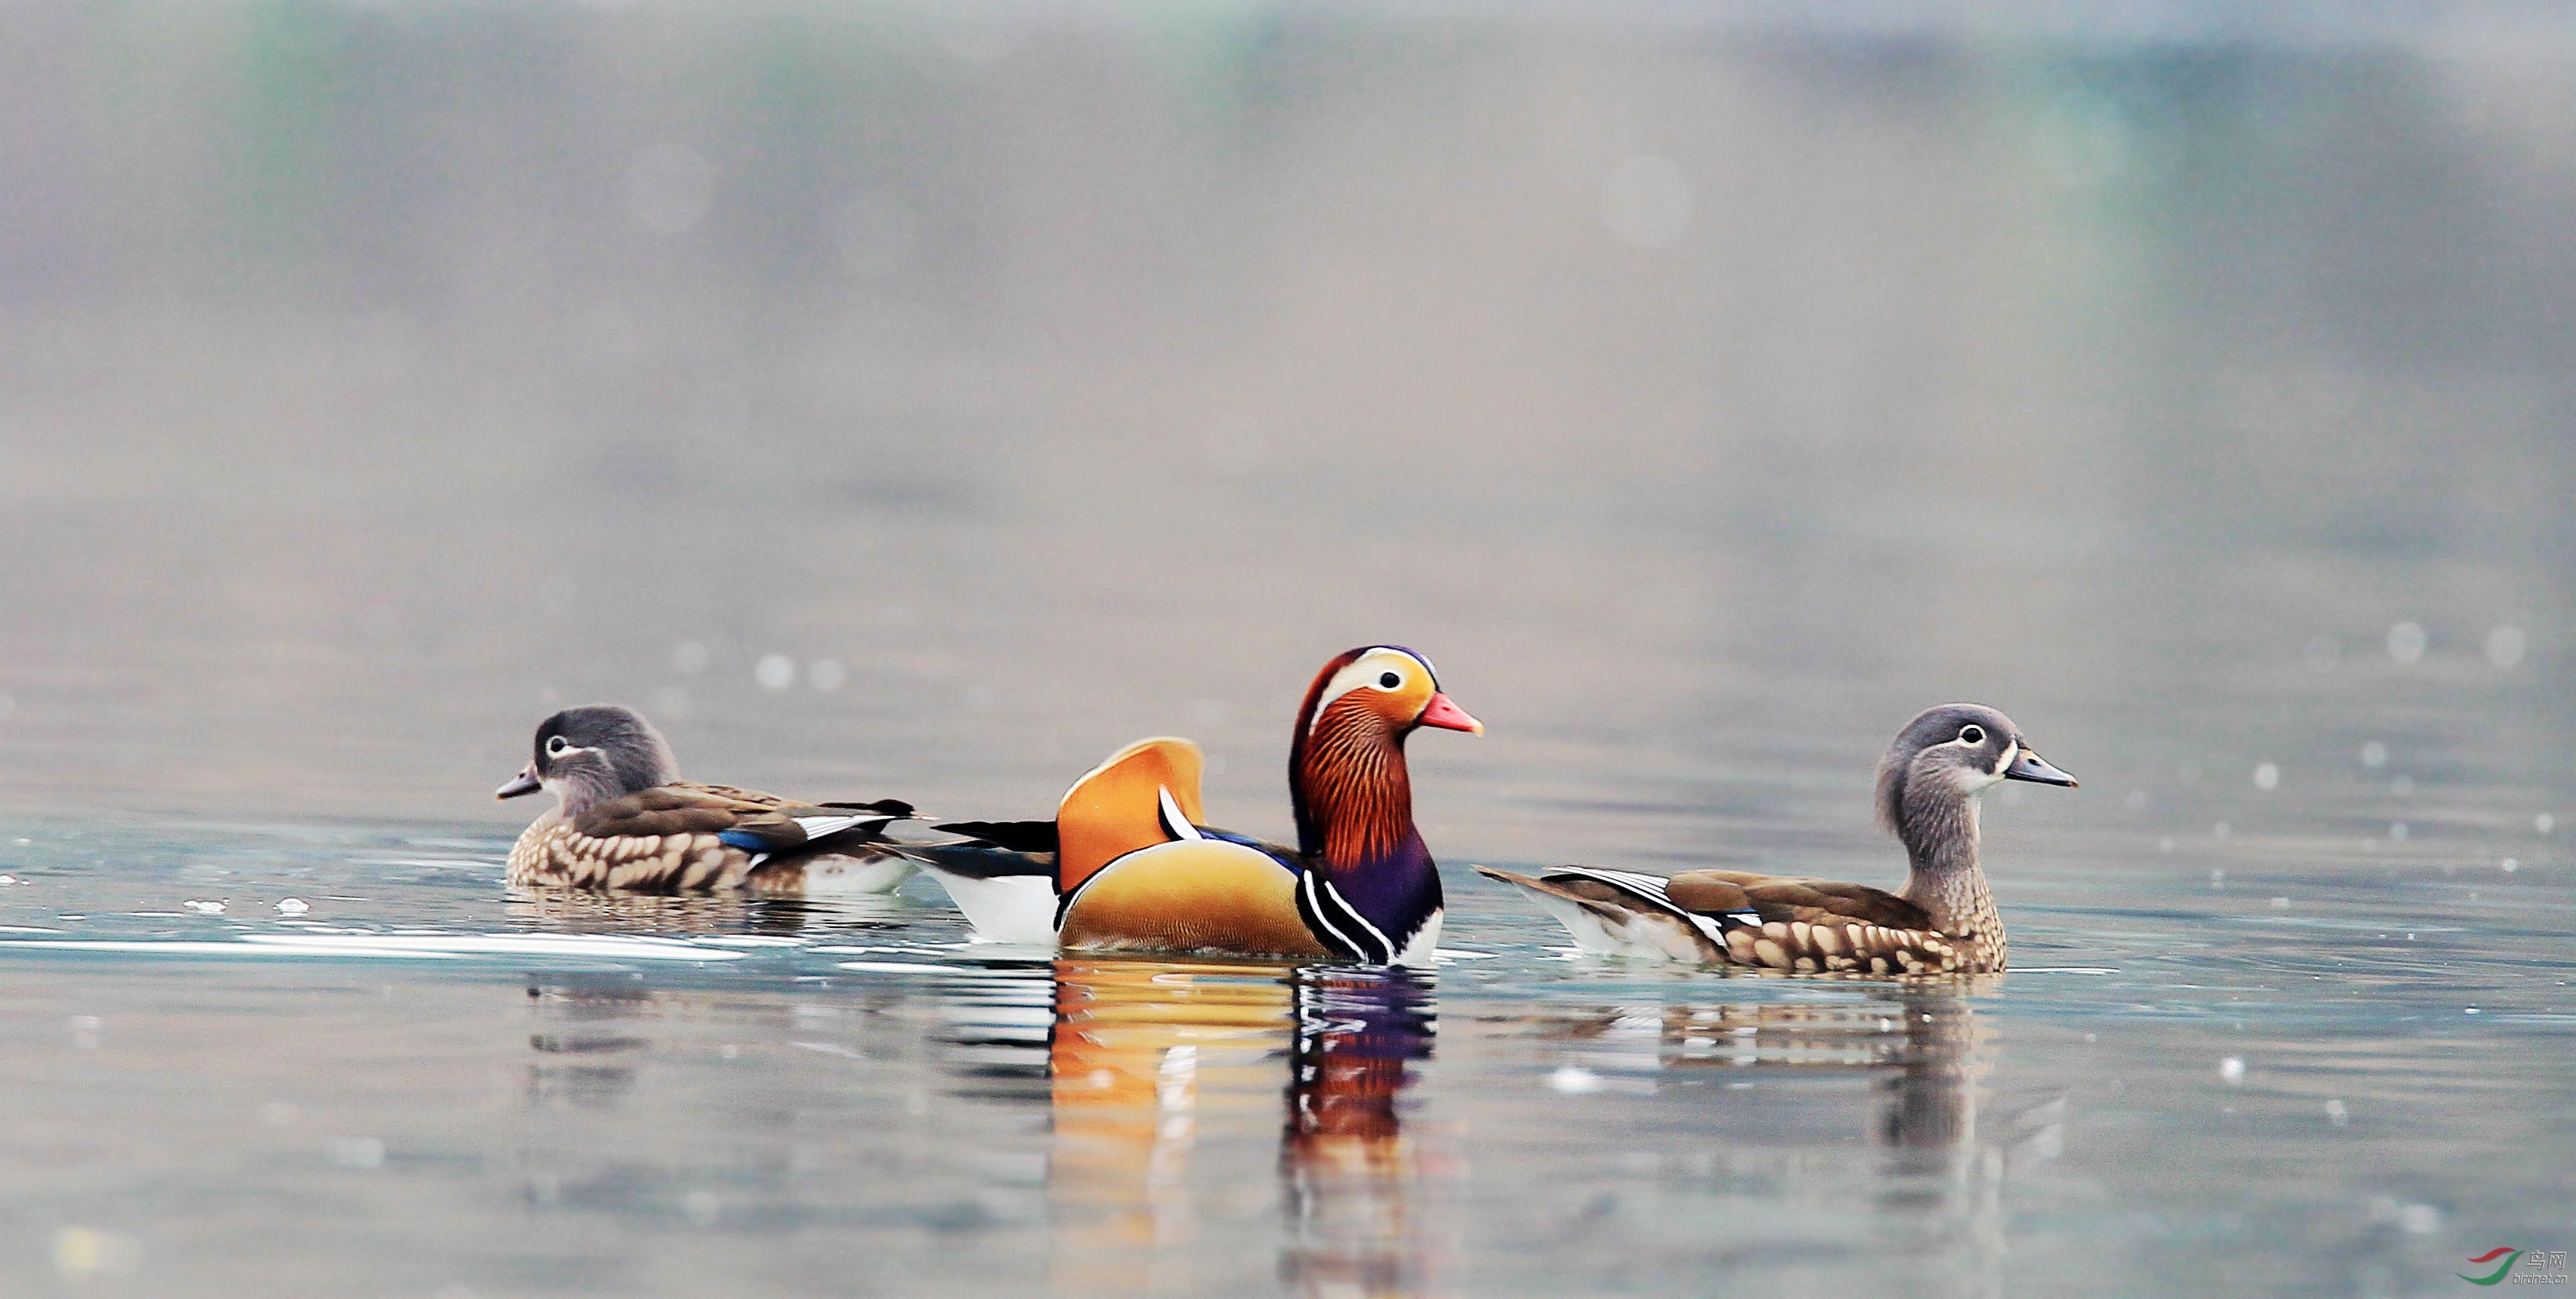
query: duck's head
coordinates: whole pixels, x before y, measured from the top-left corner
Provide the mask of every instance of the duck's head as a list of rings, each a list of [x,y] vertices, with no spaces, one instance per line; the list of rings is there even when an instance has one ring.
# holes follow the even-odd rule
[[[553,793],[569,808],[650,789],[676,779],[676,763],[668,743],[650,723],[629,708],[602,704],[565,709],[544,720],[534,736],[532,760],[520,774],[495,791],[496,798],[508,799],[543,790]]]
[[[1881,817],[1890,828],[1905,835],[1914,810],[1932,805],[1964,803],[2007,779],[2076,787],[2076,779],[2045,761],[2029,745],[2015,724],[2000,711],[1979,704],[1941,705],[1921,713],[1900,732],[1880,762],[1876,797]]]
[[[1317,675],[1300,713],[1299,745],[1322,729],[1354,728],[1398,741],[1418,727],[1427,726],[1481,734],[1484,726],[1441,692],[1432,665],[1418,653],[1397,646],[1367,646],[1346,651],[1327,664]]]

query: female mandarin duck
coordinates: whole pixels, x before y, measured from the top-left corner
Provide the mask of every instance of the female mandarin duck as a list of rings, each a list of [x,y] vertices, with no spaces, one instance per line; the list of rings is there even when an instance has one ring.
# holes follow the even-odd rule
[[[528,768],[495,792],[503,800],[545,790],[559,803],[524,830],[510,854],[506,876],[512,886],[547,886],[657,893],[703,892],[739,888],[759,893],[882,892],[893,889],[913,867],[878,841],[883,828],[912,814],[902,802],[805,804],[754,790],[679,781],[670,745],[643,717],[621,706],[593,705],[559,711],[538,727]]]
[[[1985,791],[2007,779],[2073,787],[2078,783],[2032,751],[2010,719],[1991,707],[1952,703],[1919,714],[1896,738],[1878,766],[1876,800],[1881,821],[1905,844],[1911,863],[1910,879],[1900,894],[1854,884],[1723,870],[1688,871],[1669,877],[1581,866],[1561,866],[1532,877],[1479,867],[1480,873],[1514,884],[1567,926],[1579,947],[1588,953],[1721,963],[1784,970],[1917,974],[2001,972],[2008,957],[2005,930],[1979,861],[1979,800]]]
[[[1201,826],[1201,751],[1185,739],[1148,739],[1125,747],[1073,785],[1048,823],[960,823],[936,828],[974,837],[971,843],[915,850],[987,941],[1056,944],[1066,948],[1333,958],[1377,964],[1426,962],[1436,944],[1444,905],[1438,870],[1413,822],[1404,742],[1420,726],[1482,733],[1482,725],[1440,692],[1431,664],[1407,648],[1376,645],[1347,651],[1324,666],[1306,695],[1291,748],[1290,777],[1300,844],[1292,849]]]

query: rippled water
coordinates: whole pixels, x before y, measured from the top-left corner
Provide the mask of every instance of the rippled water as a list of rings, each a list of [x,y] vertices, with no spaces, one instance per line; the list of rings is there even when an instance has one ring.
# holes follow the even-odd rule
[[[509,897],[499,882],[503,837],[466,831],[229,827],[170,832],[26,826],[1,853],[0,976],[8,979],[4,1212],[19,1272],[147,1293],[635,1293],[1490,1294],[1926,1291],[1934,1293],[2419,1293],[2464,1256],[2564,1231],[2575,1029],[2563,867],[2465,868],[2416,855],[2325,866],[2208,842],[2166,853],[2095,831],[2061,830],[2001,868],[2018,969],[1967,987],[1722,976],[1579,959],[1511,896],[1453,873],[1452,956],[1433,974],[1196,961],[1000,959],[971,945],[934,887],[858,902]]]

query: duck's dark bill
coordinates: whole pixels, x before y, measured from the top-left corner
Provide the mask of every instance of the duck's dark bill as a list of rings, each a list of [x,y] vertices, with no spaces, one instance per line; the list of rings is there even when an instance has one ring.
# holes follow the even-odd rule
[[[2030,749],[2023,748],[2014,764],[2005,773],[2006,778],[2073,788],[2079,785],[2075,778],[2050,764]]]
[[[504,800],[536,792],[543,786],[532,769],[525,770],[498,788],[495,792],[496,799]]]

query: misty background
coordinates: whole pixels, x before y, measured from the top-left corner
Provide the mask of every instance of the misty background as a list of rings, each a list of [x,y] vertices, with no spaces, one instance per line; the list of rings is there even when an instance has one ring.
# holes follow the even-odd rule
[[[1414,745],[1425,828],[1445,858],[1727,858],[1706,820],[1787,804],[1879,861],[1862,795],[1877,748],[1915,708],[1958,697],[1994,702],[2099,796],[2017,808],[2022,825],[2353,837],[2410,818],[2418,840],[2505,835],[2567,795],[2571,420],[2576,420],[2576,29],[2535,7],[2240,16],[2198,8],[1862,7],[1820,18],[1783,6],[542,5],[150,3],[0,7],[0,802],[72,816],[512,822],[489,798],[551,707],[613,698],[663,722],[689,774],[805,795],[903,796],[955,815],[1034,814],[1114,744],[1163,731],[1206,741],[1218,820],[1282,834],[1288,715],[1316,666],[1360,642],[1414,645],[1492,733]],[[2311,797],[2265,820],[2275,787]]]

